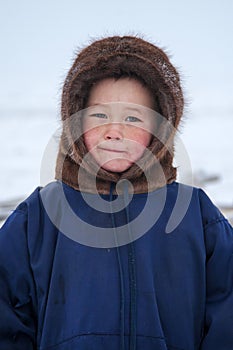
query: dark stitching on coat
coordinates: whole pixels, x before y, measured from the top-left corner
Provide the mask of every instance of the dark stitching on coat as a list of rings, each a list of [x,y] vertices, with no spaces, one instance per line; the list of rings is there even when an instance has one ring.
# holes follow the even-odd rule
[[[217,224],[221,222],[225,222],[223,221],[227,222],[227,219],[225,217],[221,217],[221,218],[216,219],[212,221],[211,221],[204,226],[204,230],[205,230],[210,226],[215,225],[213,224]]]
[[[25,211],[21,209],[16,209],[12,212],[15,213],[20,213],[25,215],[27,213],[26,209]]]

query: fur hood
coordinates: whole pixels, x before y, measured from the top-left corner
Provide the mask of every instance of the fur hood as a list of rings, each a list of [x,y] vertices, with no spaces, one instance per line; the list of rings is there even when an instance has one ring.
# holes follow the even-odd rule
[[[173,166],[174,140],[175,132],[179,124],[183,111],[184,101],[178,73],[163,50],[152,44],[140,38],[132,36],[115,36],[96,41],[81,51],[77,56],[66,78],[63,88],[61,108],[61,112],[63,127],[56,167],[56,178],[76,189],[93,193],[109,193],[109,189],[112,182],[118,183],[122,178],[130,181],[136,194],[151,191],[175,180],[176,176],[176,170]],[[94,160],[89,157],[87,161],[83,157],[88,153],[81,134],[82,127],[81,122],[81,111],[85,109],[90,89],[99,80],[110,77],[117,78],[126,76],[136,78],[146,86],[152,92],[157,108],[156,112],[161,116],[159,129],[148,148],[150,152],[146,153],[139,163],[133,165],[123,173],[112,173],[98,167]]]

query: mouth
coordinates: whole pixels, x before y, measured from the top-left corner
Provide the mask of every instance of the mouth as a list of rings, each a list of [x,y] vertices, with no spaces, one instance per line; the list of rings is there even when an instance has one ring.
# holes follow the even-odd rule
[[[99,147],[100,150],[103,151],[114,153],[125,153],[126,151],[122,149],[117,149],[107,148]]]

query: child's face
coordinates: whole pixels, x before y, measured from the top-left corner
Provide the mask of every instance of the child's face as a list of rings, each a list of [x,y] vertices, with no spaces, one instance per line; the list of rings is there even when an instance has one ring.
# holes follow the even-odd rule
[[[146,147],[150,144],[155,125],[155,117],[151,110],[154,106],[154,101],[151,92],[138,81],[131,78],[121,78],[117,80],[110,78],[99,81],[91,90],[87,105],[87,109],[84,115],[83,123],[84,141],[88,151],[92,154],[98,165],[108,171],[115,172],[122,172],[128,169],[135,162],[142,157]]]

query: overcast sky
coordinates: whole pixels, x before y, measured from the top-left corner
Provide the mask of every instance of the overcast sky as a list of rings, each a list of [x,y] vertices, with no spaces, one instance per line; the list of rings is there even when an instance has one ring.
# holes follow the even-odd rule
[[[87,45],[91,39],[106,35],[135,33],[144,35],[145,39],[151,40],[162,47],[167,48],[168,53],[172,54],[172,61],[179,69],[182,74],[183,82],[187,98],[191,104],[191,108],[218,107],[229,110],[233,110],[232,96],[233,86],[233,0],[207,0],[203,1],[171,0],[156,1],[150,0],[137,1],[133,0],[101,1],[55,0],[43,0],[39,1],[27,0],[14,0],[5,1],[1,0],[0,20],[1,54],[0,77],[0,110],[38,107],[43,108],[57,108],[60,94],[60,89],[66,73],[71,64],[74,53],[78,47]]]

